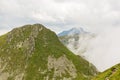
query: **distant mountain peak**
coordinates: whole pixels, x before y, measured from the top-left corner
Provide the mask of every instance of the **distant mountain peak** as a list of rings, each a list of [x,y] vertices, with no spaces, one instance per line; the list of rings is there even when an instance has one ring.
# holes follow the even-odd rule
[[[75,27],[71,29],[70,28],[70,33],[73,34],[78,34],[86,32],[82,29],[84,28],[79,27]]]
[[[73,35],[76,34],[88,33],[85,31],[84,30],[84,29],[80,27],[74,27],[74,28],[64,31],[58,34],[58,36]]]

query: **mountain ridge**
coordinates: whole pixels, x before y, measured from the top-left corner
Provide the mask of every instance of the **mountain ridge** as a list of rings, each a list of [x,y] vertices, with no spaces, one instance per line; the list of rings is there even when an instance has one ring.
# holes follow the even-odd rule
[[[79,32],[76,31],[77,28],[73,30],[75,30],[75,33],[71,33],[70,35],[68,34],[61,36],[58,35],[60,41],[70,50],[74,53],[78,55],[80,55],[86,52],[86,51],[88,47],[90,42],[95,36],[94,34],[83,30],[84,29],[80,30],[82,31],[78,30]],[[70,31],[74,28],[71,29],[67,31]]]
[[[64,31],[63,31],[58,34],[58,36],[62,36],[69,35],[79,34],[88,33],[85,31],[84,30],[82,27],[74,27],[68,30]]]
[[[55,80],[53,79],[62,80],[86,80],[91,79],[91,77],[97,74],[97,71],[95,67],[91,64],[89,67],[90,63],[82,58],[82,57],[75,55],[64,46],[59,40],[56,34],[52,31],[44,27],[43,25],[39,24],[34,24],[32,25],[27,25],[17,28],[16,28],[4,35],[0,36],[0,73],[1,71],[0,79],[3,80],[3,79],[6,80]]]

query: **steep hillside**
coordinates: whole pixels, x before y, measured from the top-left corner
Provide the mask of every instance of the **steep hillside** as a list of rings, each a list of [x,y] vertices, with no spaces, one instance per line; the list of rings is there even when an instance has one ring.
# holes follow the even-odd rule
[[[101,73],[91,80],[120,80],[120,64],[118,64],[105,71]]]
[[[91,79],[92,76],[96,75],[97,72],[95,67],[79,56],[74,55],[72,52],[71,52],[62,44],[61,43],[55,33],[48,29],[43,26],[44,25],[39,24],[36,24],[32,25],[27,25],[17,28],[14,29],[10,32],[0,37],[0,80],[87,80]]]

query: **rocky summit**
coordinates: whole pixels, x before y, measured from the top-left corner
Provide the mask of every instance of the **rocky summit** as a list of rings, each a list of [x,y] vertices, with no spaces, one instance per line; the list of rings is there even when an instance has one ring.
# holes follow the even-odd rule
[[[43,25],[39,24],[35,24],[31,25],[27,25],[20,27],[16,28],[4,35],[0,36],[0,80],[89,80],[98,73],[95,67],[87,61],[85,60],[81,57],[74,54],[65,47],[59,40],[56,34],[50,30],[44,27]]]

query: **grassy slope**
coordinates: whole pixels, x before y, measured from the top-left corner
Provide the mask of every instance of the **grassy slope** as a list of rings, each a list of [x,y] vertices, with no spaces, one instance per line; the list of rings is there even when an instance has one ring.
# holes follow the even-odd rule
[[[106,80],[104,79],[108,80],[106,79],[113,80],[120,80],[120,64],[118,64],[105,71],[101,73],[91,80]]]
[[[24,40],[29,37],[31,31],[31,27],[32,28],[34,27],[30,25],[27,25],[23,27],[22,28],[26,27],[25,31],[22,31],[22,33],[20,33],[16,30],[19,30],[19,28],[12,31],[13,35],[13,39],[9,44],[7,43],[8,35],[9,33],[4,35],[0,37],[0,57],[3,62],[2,63],[4,66],[6,63],[8,64],[4,70],[5,72],[14,73],[13,76],[9,77],[9,79],[7,80],[13,80],[15,75],[17,75],[19,73],[25,72],[25,75],[24,80],[42,80],[46,75],[50,75],[52,79],[52,77],[53,71],[49,72],[43,75],[38,72],[39,66],[43,71],[47,69],[47,59],[49,55],[53,55],[57,58],[65,54],[69,60],[70,59],[73,62],[77,69],[78,77],[74,80],[87,80],[95,73],[96,73],[96,69],[93,67],[89,67],[89,63],[85,60],[82,58],[75,55],[71,52],[64,46],[60,42],[54,32],[51,32],[50,30],[43,27],[43,30],[39,32],[39,34],[35,40],[35,51],[33,52],[31,57],[30,58],[28,53],[27,55],[26,48],[22,47],[23,48],[15,48],[15,44]],[[83,74],[89,76],[91,76],[89,77],[84,77]],[[25,67],[27,64],[27,68]],[[42,25],[37,25],[40,26]],[[17,70],[18,72],[16,72]],[[64,76],[66,76],[65,74]]]

